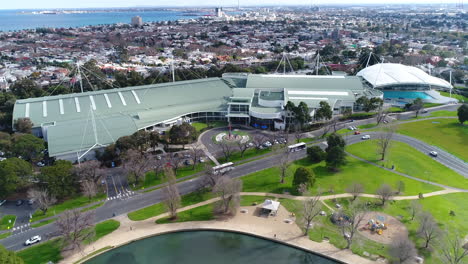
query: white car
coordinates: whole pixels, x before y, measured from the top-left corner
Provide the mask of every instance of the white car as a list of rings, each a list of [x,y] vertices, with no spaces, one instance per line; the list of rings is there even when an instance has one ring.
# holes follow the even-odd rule
[[[4,204],[5,202],[6,204],[6,200],[0,200],[0,206]]]
[[[30,238],[31,239],[26,240],[25,244],[26,246],[31,245],[37,243],[41,241],[41,237],[39,236],[34,236]]]
[[[370,135],[364,135],[360,138],[363,140],[367,140],[370,139]]]
[[[354,130],[354,127],[353,126],[349,126],[348,129],[350,130]]]
[[[40,161],[41,162],[37,162],[36,165],[39,167],[43,167],[46,165],[44,163]]]
[[[434,157],[437,157],[438,153],[436,151],[432,151],[428,153],[430,154],[430,155]]]

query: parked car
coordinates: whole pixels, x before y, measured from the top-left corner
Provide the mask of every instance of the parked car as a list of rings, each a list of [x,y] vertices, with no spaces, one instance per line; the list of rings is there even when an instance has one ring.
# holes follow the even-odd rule
[[[254,144],[251,142],[247,144],[247,147],[251,148],[249,147],[254,147]]]
[[[271,142],[267,141],[263,144],[265,147],[271,147],[272,146]]]
[[[24,244],[27,246],[37,243],[41,241],[41,236],[37,236],[39,235],[35,236],[34,236],[27,240],[26,240]]]
[[[19,200],[16,202],[16,206],[20,206],[25,202],[23,200]]]
[[[348,129],[350,130],[354,130],[354,127],[353,126],[349,126]]]
[[[184,165],[188,166],[189,164],[190,166],[190,161],[188,160],[184,160]]]
[[[5,202],[6,204],[6,200],[0,200],[0,206],[4,204]]]
[[[163,159],[162,158],[161,155],[156,155],[156,159],[159,160]]]
[[[356,131],[355,130],[354,135],[358,135],[362,133],[360,131]]]
[[[439,154],[435,151],[430,151],[429,154],[434,157],[437,157],[438,155]]]
[[[44,167],[45,165],[45,163],[41,161],[40,161],[35,164],[39,167]]]
[[[353,126],[353,130],[356,130],[359,129],[355,126]]]
[[[201,163],[205,162],[205,160],[202,156],[201,158],[200,156],[199,161]]]
[[[189,154],[184,154],[184,158],[191,158],[191,155]]]
[[[367,140],[370,139],[370,135],[364,135],[360,138],[363,140]]]
[[[28,205],[33,205],[34,201],[34,199],[30,199],[27,201]]]
[[[428,113],[428,110],[426,109],[424,109],[420,112],[424,113]]]

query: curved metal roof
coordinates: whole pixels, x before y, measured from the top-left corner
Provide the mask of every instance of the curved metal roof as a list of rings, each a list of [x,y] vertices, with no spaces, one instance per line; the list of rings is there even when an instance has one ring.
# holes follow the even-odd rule
[[[437,86],[447,88],[452,88],[452,86],[446,81],[440,78],[434,77],[415,67],[391,63],[380,63],[368,67],[358,72],[357,75],[363,77],[367,81],[375,88],[394,85],[409,85],[413,84],[418,85],[422,85]]]

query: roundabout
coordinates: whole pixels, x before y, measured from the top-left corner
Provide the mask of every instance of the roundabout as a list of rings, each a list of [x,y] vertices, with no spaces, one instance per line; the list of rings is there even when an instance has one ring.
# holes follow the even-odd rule
[[[252,139],[249,133],[235,129],[229,133],[228,131],[224,131],[217,134],[213,137],[213,139],[214,143],[219,144],[223,142],[228,143],[239,143],[243,144],[248,142]]]

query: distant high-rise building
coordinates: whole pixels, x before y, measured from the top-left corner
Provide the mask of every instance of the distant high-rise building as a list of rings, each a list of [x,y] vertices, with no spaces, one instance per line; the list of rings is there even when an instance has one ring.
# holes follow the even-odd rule
[[[222,7],[219,7],[215,8],[216,17],[222,17],[223,15]]]
[[[142,26],[143,24],[142,18],[139,16],[134,16],[136,17],[132,17],[131,21],[131,25],[134,26]]]

